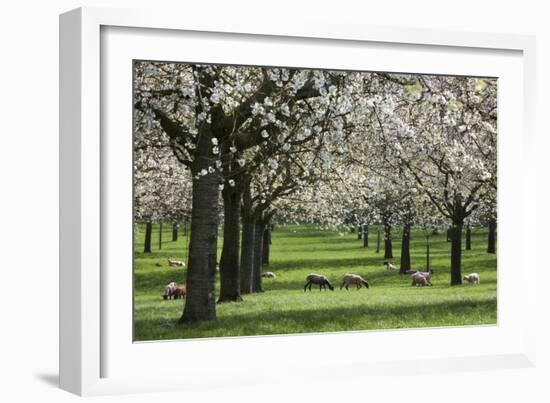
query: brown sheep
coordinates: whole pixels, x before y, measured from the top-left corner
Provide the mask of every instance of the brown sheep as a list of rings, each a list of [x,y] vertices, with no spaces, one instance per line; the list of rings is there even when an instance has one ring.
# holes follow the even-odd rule
[[[343,282],[340,288],[341,290],[344,286],[346,290],[350,289],[348,288],[350,284],[356,284],[356,288],[359,289],[364,285],[367,288],[369,288],[369,283],[364,279],[360,276],[355,274],[345,274],[344,279],[343,277]]]
[[[174,299],[182,299],[185,297],[186,293],[186,289],[183,285],[183,287],[177,287],[174,292]]]
[[[309,291],[311,291],[311,288],[312,284],[318,284],[320,289],[320,290],[325,289],[326,291],[326,287],[327,285],[332,292],[335,289],[329,281],[327,277],[318,274],[310,273],[306,278],[306,283],[304,287],[304,293],[309,286]]]

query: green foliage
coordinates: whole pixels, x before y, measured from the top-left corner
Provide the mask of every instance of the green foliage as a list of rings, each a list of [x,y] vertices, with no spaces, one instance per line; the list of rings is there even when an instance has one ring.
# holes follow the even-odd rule
[[[172,280],[184,285],[186,270],[168,266],[166,256],[186,261],[187,237],[180,236],[177,242],[171,242],[171,227],[165,224],[162,250],[158,251],[158,227],[153,228],[153,254],[142,254],[144,230],[139,227],[135,251],[135,340],[148,340],[297,333],[376,329],[387,329],[492,324],[496,323],[497,289],[496,255],[486,253],[487,235],[486,229],[473,229],[472,234],[472,251],[463,251],[463,274],[478,272],[481,278],[481,285],[467,285],[450,287],[450,243],[446,242],[444,234],[432,237],[431,247],[432,267],[434,271],[432,287],[411,287],[409,276],[387,271],[383,265],[383,253],[376,254],[374,247],[364,248],[354,233],[339,234],[334,232],[318,230],[315,226],[278,226],[273,233],[269,270],[277,274],[276,279],[263,279],[264,293],[243,296],[245,302],[218,304],[216,321],[182,325],[176,324],[182,312],[183,300],[164,301],[161,296],[165,285]],[[421,230],[413,231],[411,243],[411,260],[413,269],[425,270],[425,245]],[[334,292],[321,291],[314,285],[311,292],[304,292],[305,276],[312,272],[326,275],[336,288]],[[352,285],[349,291],[339,289],[344,273],[359,274],[368,280],[371,288],[357,290]],[[395,263],[399,263],[400,241],[396,239],[394,243]],[[373,246],[377,233],[372,229],[370,236]],[[218,248],[221,252],[221,233]],[[399,238],[396,228],[394,238]]]

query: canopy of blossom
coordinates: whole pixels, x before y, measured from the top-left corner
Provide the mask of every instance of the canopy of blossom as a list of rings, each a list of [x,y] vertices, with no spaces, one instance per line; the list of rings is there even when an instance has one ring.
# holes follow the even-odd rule
[[[206,124],[218,128],[222,136],[213,138],[208,155],[209,165],[194,173],[195,178],[215,173],[219,176],[220,189],[237,186],[244,176],[250,179],[254,205],[266,211],[277,211],[276,219],[287,222],[314,222],[336,225],[352,220],[377,222],[383,218],[397,224],[413,214],[417,221],[440,223],[442,216],[452,220],[458,196],[465,216],[469,216],[481,205],[496,205],[496,99],[497,83],[495,79],[458,77],[251,67],[192,65],[179,63],[135,62],[135,79],[136,133],[140,132],[140,142],[157,142],[146,138],[150,135],[165,147],[146,147],[152,158],[136,153],[136,186],[141,186],[135,197],[151,200],[136,202],[136,206],[156,204],[155,193],[168,194],[166,187],[179,187],[189,197],[190,176],[181,166],[191,166],[196,156],[200,125]],[[163,214],[180,208],[182,198],[164,198],[165,207],[157,208]],[[162,167],[150,181],[138,170],[151,164],[150,159]],[[162,118],[177,126],[177,135],[160,134]],[[174,184],[165,178],[180,176],[185,183]],[[430,212],[428,217],[419,210],[420,205]],[[167,146],[174,157],[167,157]],[[145,213],[140,210],[137,216],[144,217]],[[426,207],[428,200],[433,209]]]

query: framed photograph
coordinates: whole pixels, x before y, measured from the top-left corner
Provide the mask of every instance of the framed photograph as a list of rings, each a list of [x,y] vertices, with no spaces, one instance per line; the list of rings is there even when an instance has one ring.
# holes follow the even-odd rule
[[[386,28],[308,21],[300,25],[219,20],[148,11],[83,8],[60,16],[60,234],[60,381],[62,388],[83,395],[295,382],[296,377],[336,381],[351,376],[528,367],[534,365],[535,282],[522,281],[535,276],[535,256],[529,253],[529,235],[536,225],[534,201],[526,196],[533,183],[534,39],[527,36]]]

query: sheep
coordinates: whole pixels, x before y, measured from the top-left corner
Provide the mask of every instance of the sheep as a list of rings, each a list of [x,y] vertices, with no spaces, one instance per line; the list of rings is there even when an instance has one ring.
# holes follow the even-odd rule
[[[265,278],[276,278],[276,276],[273,272],[269,272],[270,271],[266,272],[262,272],[261,276]]]
[[[366,288],[369,288],[369,283],[364,279],[360,276],[355,274],[348,274],[350,273],[344,275],[343,282],[340,288],[341,290],[344,286],[348,291],[349,289],[349,284],[356,284],[356,289],[360,289],[364,284]]]
[[[398,268],[395,265],[388,260],[384,260],[384,261],[383,265],[387,266],[387,270],[395,270]]]
[[[480,284],[480,278],[478,273],[472,273],[465,276],[464,276],[463,280],[465,280],[470,284]]]
[[[311,288],[312,284],[318,284],[321,292],[321,288],[326,290],[327,285],[332,292],[335,289],[329,281],[327,277],[318,274],[310,273],[306,278],[306,283],[304,287],[304,293],[308,287],[311,292]]]
[[[411,286],[421,285],[422,286],[427,286],[432,284],[428,281],[428,280],[423,274],[419,273],[416,273],[411,276]]]
[[[426,279],[428,283],[428,285],[432,285],[431,281],[431,277],[433,273],[433,271],[430,267],[427,272],[421,272],[417,271],[413,274],[411,275],[413,276],[418,274],[424,276]]]
[[[175,291],[177,288],[177,284],[174,282],[170,282],[169,284],[165,286],[164,290],[163,297],[164,300],[171,299],[174,295]]]
[[[174,295],[174,299],[178,299],[182,298],[183,299],[186,295],[186,290],[185,286],[181,287],[177,287],[174,292],[173,297]]]
[[[169,266],[184,267],[185,267],[185,263],[181,261],[176,260],[171,257],[169,257],[167,258]]]

